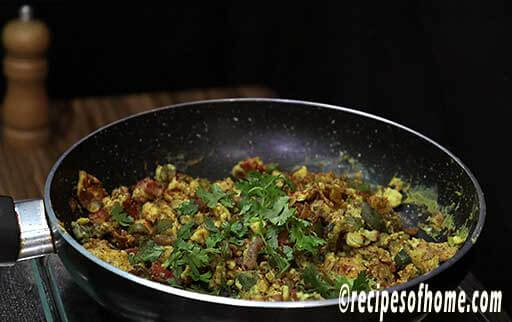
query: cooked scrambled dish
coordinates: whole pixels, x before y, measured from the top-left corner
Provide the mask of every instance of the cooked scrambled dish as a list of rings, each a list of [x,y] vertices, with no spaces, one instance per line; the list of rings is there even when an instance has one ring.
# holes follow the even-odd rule
[[[341,286],[346,283],[353,291],[385,288],[402,283],[434,269],[454,255],[467,236],[449,238],[447,242],[428,242],[415,236],[419,229],[403,226],[397,212],[409,187],[398,178],[393,178],[387,186],[370,185],[357,176],[349,178],[331,173],[312,173],[304,165],[292,172],[283,172],[274,164],[264,164],[260,158],[256,157],[239,162],[232,170],[232,177],[214,182],[177,172],[173,164],[159,165],[153,177],[144,178],[131,187],[120,186],[108,194],[100,180],[84,171],[80,171],[76,194],[70,203],[74,211],[80,213],[80,218],[72,222],[73,233],[86,249],[99,258],[127,272],[175,287],[234,298],[271,301],[294,301],[337,297]],[[440,212],[432,215],[433,221],[443,221],[444,214]]]

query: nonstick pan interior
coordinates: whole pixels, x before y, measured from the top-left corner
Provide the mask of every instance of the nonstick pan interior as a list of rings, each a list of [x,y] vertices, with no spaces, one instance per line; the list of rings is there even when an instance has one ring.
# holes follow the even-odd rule
[[[108,191],[119,185],[129,185],[152,173],[157,164],[171,162],[190,175],[215,179],[228,176],[231,168],[236,162],[247,157],[259,156],[266,162],[276,162],[287,171],[305,163],[311,170],[333,171],[350,174],[360,170],[369,181],[384,185],[394,176],[398,176],[417,186],[436,192],[440,206],[451,206],[457,228],[467,223],[471,231],[476,230],[472,236],[475,241],[483,222],[477,227],[478,220],[483,218],[480,209],[483,202],[483,197],[475,180],[459,161],[442,148],[420,135],[393,123],[358,112],[318,104],[284,100],[244,99],[208,101],[181,105],[148,112],[116,123],[92,134],[73,148],[63,157],[50,176],[50,194],[53,211],[65,227],[69,228],[70,221],[75,219],[68,204],[78,177],[78,171],[82,169],[100,178]],[[415,222],[414,211],[405,209],[402,214]]]

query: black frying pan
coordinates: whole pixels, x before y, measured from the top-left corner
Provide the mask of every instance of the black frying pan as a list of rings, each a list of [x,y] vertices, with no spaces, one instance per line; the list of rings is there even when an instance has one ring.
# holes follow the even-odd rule
[[[375,320],[376,316],[339,313],[337,299],[300,302],[257,302],[206,295],[177,289],[126,273],[94,257],[67,233],[74,218],[68,205],[80,168],[101,179],[108,190],[120,185],[129,185],[150,174],[157,164],[171,162],[190,175],[215,179],[225,177],[236,162],[249,156],[259,156],[267,162],[277,162],[286,170],[305,163],[310,170],[346,172],[361,170],[368,180],[385,185],[395,174],[415,184],[436,189],[440,205],[458,204],[454,214],[457,228],[468,222],[470,229],[469,238],[456,255],[433,271],[389,290],[413,289],[421,282],[428,282],[431,288],[453,288],[463,276],[466,264],[462,258],[477,240],[484,223],[485,205],[483,194],[475,178],[459,159],[435,142],[403,126],[378,117],[357,111],[328,105],[288,100],[260,99],[229,99],[187,103],[142,113],[105,126],[78,142],[62,155],[48,175],[43,200],[13,204],[9,197],[0,198],[0,241],[2,245],[0,261],[5,264],[55,251],[78,284],[99,303],[125,317],[148,320],[225,321],[288,321]],[[402,213],[409,221],[416,218],[413,207]],[[44,229],[47,218],[52,235]],[[392,320],[411,318],[402,315]]]

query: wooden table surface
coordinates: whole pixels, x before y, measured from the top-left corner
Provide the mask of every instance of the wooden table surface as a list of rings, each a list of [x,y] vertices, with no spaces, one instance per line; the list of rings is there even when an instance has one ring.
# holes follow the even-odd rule
[[[202,89],[171,92],[160,92],[108,97],[95,97],[79,98],[54,102],[51,106],[50,114],[51,120],[52,138],[46,146],[37,147],[29,150],[20,150],[7,145],[0,139],[0,195],[9,195],[16,199],[36,198],[42,195],[47,174],[58,157],[72,144],[92,131],[106,124],[126,116],[153,108],[191,101],[210,99],[244,97],[274,97],[275,95],[272,91],[264,87],[256,86],[241,86],[243,87]]]

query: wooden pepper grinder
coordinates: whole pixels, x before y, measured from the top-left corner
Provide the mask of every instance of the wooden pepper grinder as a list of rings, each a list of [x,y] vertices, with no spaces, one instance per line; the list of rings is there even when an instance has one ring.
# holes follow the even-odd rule
[[[7,81],[7,90],[3,104],[3,139],[9,144],[16,147],[34,147],[45,143],[49,138],[48,99],[45,87],[45,81],[48,69],[45,53],[49,45],[49,31],[43,22],[33,19],[31,7],[26,5],[21,7],[19,18],[8,23],[2,32],[3,44],[6,50],[4,62],[4,71]]]

